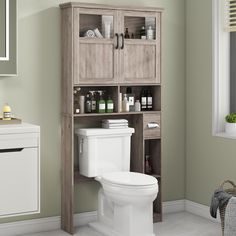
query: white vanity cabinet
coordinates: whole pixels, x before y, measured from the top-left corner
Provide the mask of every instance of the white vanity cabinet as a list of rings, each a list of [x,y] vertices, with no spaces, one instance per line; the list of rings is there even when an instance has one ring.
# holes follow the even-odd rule
[[[40,213],[40,130],[39,126],[32,125],[23,123],[19,125],[1,125],[0,128],[0,217],[6,217],[20,215]]]

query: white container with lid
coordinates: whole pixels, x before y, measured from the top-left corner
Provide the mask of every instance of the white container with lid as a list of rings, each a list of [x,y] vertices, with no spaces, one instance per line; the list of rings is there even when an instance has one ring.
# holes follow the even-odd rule
[[[151,26],[149,26],[147,30],[147,39],[149,40],[153,40],[154,38],[154,32]]]

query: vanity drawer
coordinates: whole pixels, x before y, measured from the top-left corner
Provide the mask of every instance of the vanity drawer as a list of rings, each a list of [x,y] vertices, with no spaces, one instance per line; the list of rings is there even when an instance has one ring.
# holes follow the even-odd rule
[[[145,139],[149,139],[160,138],[161,134],[161,121],[160,114],[156,113],[152,114],[144,114],[143,117],[143,125],[144,137]]]

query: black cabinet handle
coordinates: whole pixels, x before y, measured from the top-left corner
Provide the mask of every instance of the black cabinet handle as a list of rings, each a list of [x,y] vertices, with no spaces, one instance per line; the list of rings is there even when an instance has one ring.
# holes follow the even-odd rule
[[[122,42],[121,49],[124,49],[124,35],[125,34],[121,33]]]
[[[12,148],[10,149],[0,149],[0,153],[5,153],[16,152],[20,152],[25,148]]]
[[[118,49],[119,47],[119,36],[117,32],[115,35],[117,40],[116,43],[117,43],[115,49]]]

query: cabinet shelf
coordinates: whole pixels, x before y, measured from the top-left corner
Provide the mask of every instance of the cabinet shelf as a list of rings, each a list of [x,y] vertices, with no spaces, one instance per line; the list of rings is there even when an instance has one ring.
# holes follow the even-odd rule
[[[114,113],[116,112],[112,113],[90,113],[76,114],[72,115],[75,117],[73,118],[80,117],[85,117],[102,116],[115,116],[130,115],[134,115],[151,114],[159,114],[162,112],[160,111],[142,111],[138,112],[124,112]]]
[[[114,39],[112,38],[109,39],[105,38],[91,38],[85,37],[81,37],[79,39],[81,44],[82,43],[106,43],[104,44],[109,43],[113,43]]]
[[[158,42],[155,40],[140,39],[125,39],[125,43],[130,44],[141,44],[150,45],[154,45]]]

